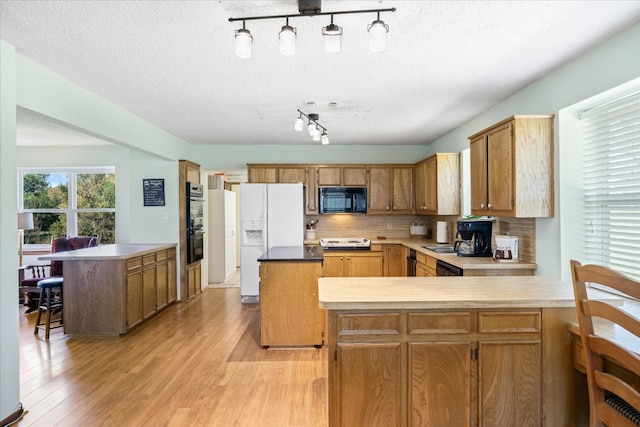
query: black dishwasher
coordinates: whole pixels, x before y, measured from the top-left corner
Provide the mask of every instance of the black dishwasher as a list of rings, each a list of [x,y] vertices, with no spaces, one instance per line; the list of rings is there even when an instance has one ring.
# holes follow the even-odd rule
[[[463,276],[463,269],[447,263],[441,260],[437,260],[436,267],[436,276]]]
[[[415,277],[416,275],[416,263],[417,265],[416,250],[414,249],[409,249],[409,256],[407,256],[407,277]]]

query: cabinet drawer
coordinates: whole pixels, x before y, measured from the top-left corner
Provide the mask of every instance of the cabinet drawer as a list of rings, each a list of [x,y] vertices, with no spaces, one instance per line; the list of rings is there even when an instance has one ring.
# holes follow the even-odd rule
[[[127,260],[127,271],[132,270],[143,267],[142,266],[142,257],[137,257]]]
[[[512,333],[541,332],[541,315],[540,311],[524,311],[522,312],[511,312],[507,313],[499,312],[483,312],[479,313],[478,326],[478,332],[483,333]]]
[[[418,252],[416,255],[417,264],[418,263],[425,265],[428,269],[432,269],[435,271],[437,262],[436,258],[433,258],[426,255]]]
[[[158,262],[167,259],[167,251],[165,250],[161,251],[159,251],[155,253],[156,257],[156,259]]]
[[[401,329],[400,314],[342,314],[338,316],[338,325],[339,335],[360,335],[399,334]]]
[[[146,266],[150,265],[155,263],[155,253],[153,254],[148,254],[143,256],[143,264]]]
[[[472,313],[453,313],[409,313],[408,318],[408,333],[413,335],[418,334],[458,334],[462,333],[466,334],[473,331]]]

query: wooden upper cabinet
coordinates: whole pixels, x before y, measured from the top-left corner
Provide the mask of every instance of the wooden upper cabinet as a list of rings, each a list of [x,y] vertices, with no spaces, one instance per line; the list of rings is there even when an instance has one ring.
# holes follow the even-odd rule
[[[279,178],[277,182],[282,183],[297,183],[299,182],[305,184],[307,181],[307,169],[304,167],[283,167],[278,169],[278,174]]]
[[[367,170],[366,166],[359,166],[361,167],[352,166],[346,167],[346,166],[342,168],[342,175],[343,179],[342,181],[344,186],[361,186],[359,187],[367,186]]]
[[[329,167],[319,166],[317,169],[317,186],[342,186],[342,171],[341,167]]]
[[[305,196],[306,214],[317,214],[318,212],[317,204],[318,196],[317,190],[316,171],[316,167],[307,167],[306,170],[307,177],[305,185]]]
[[[471,201],[472,215],[491,215],[509,217],[550,217],[554,216],[553,185],[553,115],[537,115],[535,116],[513,116],[470,137],[471,167]]]
[[[460,215],[460,157],[459,153],[437,153],[422,161],[416,165],[416,213],[428,215]]]
[[[391,167],[370,167],[370,176],[368,200],[368,213],[372,213],[391,212],[391,201]]]
[[[368,198],[369,208],[368,213],[384,213],[405,214],[414,212],[414,196],[413,173],[414,167],[412,166],[371,166],[369,172],[369,191]]]
[[[248,165],[248,183],[278,183],[278,168],[274,166],[262,166]]]
[[[404,166],[402,167],[392,167],[392,199],[393,203],[392,208],[393,213],[414,213],[414,181],[413,177],[414,171],[414,166]]]

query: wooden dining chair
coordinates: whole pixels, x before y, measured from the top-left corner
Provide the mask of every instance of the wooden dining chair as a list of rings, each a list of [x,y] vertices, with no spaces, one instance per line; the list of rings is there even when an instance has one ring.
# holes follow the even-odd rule
[[[582,265],[572,259],[571,266],[576,307],[584,352],[589,396],[590,426],[595,427],[607,426],[612,427],[640,426],[640,393],[636,382],[635,389],[629,378],[640,378],[640,348],[634,349],[625,348],[610,339],[599,335],[594,327],[600,319],[613,323],[617,327],[622,327],[640,339],[640,319],[616,305],[588,298],[586,283],[599,283],[631,298],[640,299],[640,283],[609,268],[596,265]],[[613,364],[624,369],[607,369]]]

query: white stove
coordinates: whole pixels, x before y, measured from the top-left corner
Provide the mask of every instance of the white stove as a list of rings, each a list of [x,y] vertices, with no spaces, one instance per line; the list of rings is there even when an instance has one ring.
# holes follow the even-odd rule
[[[324,249],[344,250],[361,249],[370,249],[371,241],[365,238],[327,238],[325,239],[320,239],[320,246]]]

